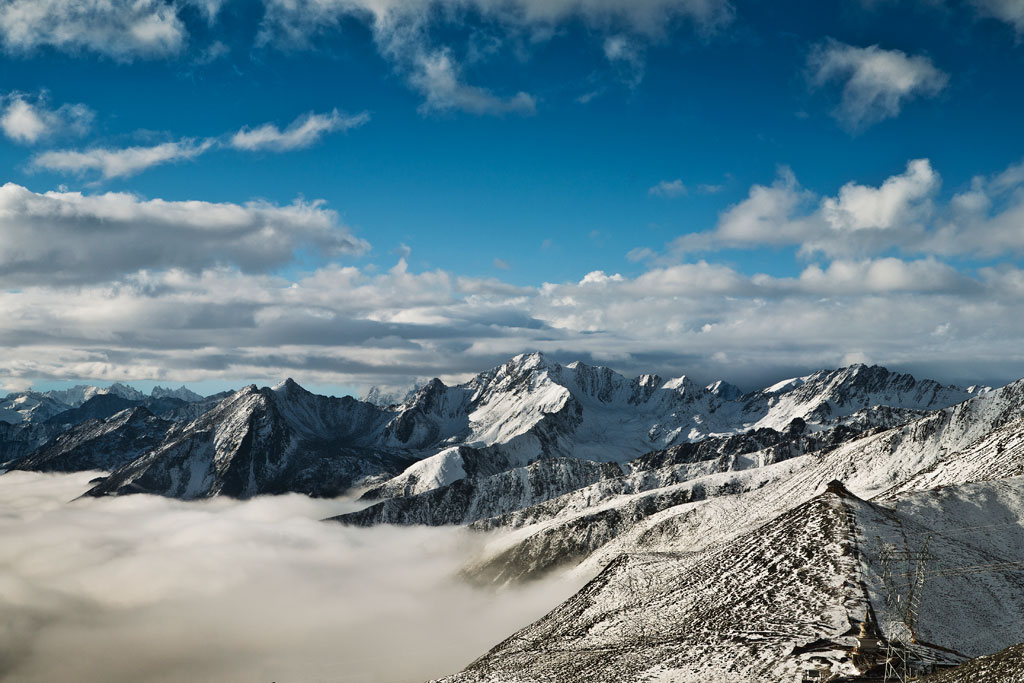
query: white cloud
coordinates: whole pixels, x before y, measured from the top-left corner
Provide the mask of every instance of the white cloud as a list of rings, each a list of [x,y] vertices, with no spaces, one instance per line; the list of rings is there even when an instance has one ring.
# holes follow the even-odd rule
[[[702,30],[712,31],[730,23],[734,14],[732,4],[725,0],[636,0],[626,3],[615,0],[265,0],[267,9],[262,31],[264,43],[281,38],[301,44],[318,28],[337,24],[342,17],[355,16],[370,22],[383,34],[385,44],[392,44],[392,34],[424,32],[432,20],[457,21],[468,12],[478,13],[486,20],[498,23],[508,30],[531,29],[547,35],[555,25],[578,18],[596,28],[616,26],[647,36],[662,36],[672,21],[689,20]]]
[[[235,149],[249,151],[271,150],[281,152],[309,147],[331,132],[346,131],[364,124],[371,118],[366,112],[354,115],[345,115],[335,110],[326,114],[310,113],[299,117],[282,131],[276,125],[269,123],[253,128],[246,127],[227,137],[226,142],[218,138],[195,139],[189,138],[153,145],[112,149],[99,147],[83,150],[52,150],[38,154],[31,159],[31,168],[80,175],[96,172],[104,179],[132,176],[158,165],[192,160],[212,149],[226,144]]]
[[[498,97],[486,89],[466,84],[462,79],[459,66],[453,59],[448,50],[438,50],[417,57],[413,71],[409,78],[411,85],[426,98],[420,109],[424,112],[460,110],[475,114],[485,114],[500,115],[508,113],[530,115],[536,112],[536,100],[524,91],[507,98]]]
[[[1013,26],[1018,34],[1024,33],[1024,3],[1020,0],[972,0],[972,4],[976,7],[980,14],[1000,20]]]
[[[1013,166],[990,179],[975,178],[970,189],[954,196],[945,206],[935,202],[942,178],[926,158],[909,161],[904,172],[890,177],[877,187],[851,182],[844,184],[835,196],[820,197],[800,186],[791,170],[783,168],[772,186],[753,185],[745,199],[722,212],[714,229],[681,235],[667,245],[665,253],[659,256],[648,252],[637,252],[640,258],[665,265],[692,253],[735,248],[754,248],[764,246],[797,246],[804,257],[818,254],[842,258],[871,256],[895,249],[909,254],[994,256],[1003,253],[1024,253],[1024,173],[1023,166]]]
[[[826,294],[848,295],[853,293],[934,292],[967,292],[980,285],[961,274],[951,266],[932,259],[907,261],[891,257],[873,260],[851,261],[839,260],[833,262],[823,269],[816,265],[809,266],[799,275],[798,286],[805,291]]]
[[[12,287],[27,282],[75,282],[108,281],[145,269],[175,267],[196,270],[222,263],[234,264],[248,271],[261,271],[288,263],[301,246],[313,247],[329,257],[366,251],[368,245],[340,224],[336,214],[317,203],[298,202],[283,207],[256,201],[246,204],[151,200],[124,193],[89,195],[73,192],[48,192],[40,195],[11,182],[0,187],[0,242],[6,246],[0,253],[0,282]]]
[[[968,276],[935,259],[884,259],[836,260],[826,266],[809,265],[799,277],[747,276],[725,265],[703,262],[654,268],[636,277],[596,270],[576,281],[520,288],[493,278],[468,278],[444,271],[412,272],[404,261],[379,274],[353,267],[327,266],[295,282],[223,267],[194,272],[177,269],[136,273],[112,283],[62,287],[40,280],[0,294],[1,341],[8,384],[25,377],[89,378],[106,381],[136,379],[182,382],[204,380],[273,382],[287,375],[312,384],[341,386],[400,385],[427,375],[458,381],[524,350],[541,349],[565,360],[614,358],[622,371],[701,372],[738,382],[799,369],[838,365],[845,353],[859,351],[887,364],[932,363],[944,379],[955,364],[996,375],[1024,374],[1024,354],[1015,342],[1024,332],[1024,321],[1016,313],[1024,300],[1024,276],[1012,265]],[[931,335],[939,324],[954,323],[942,339]],[[713,360],[721,352],[729,358],[729,366]],[[989,357],[999,363],[980,368]]]
[[[153,166],[184,161],[194,159],[209,150],[216,142],[211,139],[202,140],[187,139],[150,146],[140,146],[117,149],[95,148],[82,151],[72,150],[57,150],[44,152],[32,158],[31,168],[79,175],[94,171],[99,173],[105,179],[135,175]]]
[[[22,93],[13,93],[0,99],[0,128],[9,139],[21,144],[33,144],[54,137],[64,135],[85,135],[92,123],[95,114],[83,104],[66,104],[54,109],[49,108],[45,94],[32,97]]]
[[[86,50],[121,60],[129,60],[135,57],[163,57],[179,53],[187,41],[187,32],[177,13],[179,5],[159,0],[8,0],[0,5],[0,41],[8,52],[26,53],[41,47],[50,47],[67,52]]]
[[[370,120],[370,115],[365,112],[354,115],[342,114],[336,109],[329,113],[323,114],[310,113],[296,119],[283,131],[273,124],[267,123],[255,128],[243,128],[231,137],[229,143],[233,148],[252,151],[263,150],[284,151],[305,148],[317,143],[326,135],[333,132],[344,131],[361,126]]]
[[[714,234],[699,233],[695,236],[686,236],[675,245],[677,249],[687,247],[687,239],[698,245],[703,239],[705,248],[717,246],[748,246],[757,244],[776,245],[799,243],[817,230],[816,220],[802,215],[802,209],[812,200],[812,195],[800,187],[791,169],[783,167],[771,186],[753,185],[747,198],[722,213]]]
[[[666,29],[679,21],[690,21],[701,32],[710,33],[732,21],[733,9],[729,0],[634,0],[628,3],[606,0],[265,0],[266,10],[259,42],[304,47],[319,30],[336,27],[344,17],[354,17],[370,24],[380,52],[392,61],[414,88],[425,96],[423,112],[461,110],[479,114],[533,113],[536,98],[525,91],[505,96],[466,82],[462,77],[460,59],[451,46],[440,45],[434,37],[438,28],[459,25],[469,15],[479,16],[503,37],[526,45],[551,38],[565,22],[580,21],[609,37],[604,50],[611,61],[627,67],[628,80],[642,77],[642,45],[640,41],[664,40]]]
[[[948,82],[948,75],[936,68],[928,57],[910,56],[899,50],[887,50],[875,45],[864,48],[848,45],[832,39],[814,48],[808,59],[811,83],[818,87],[837,80],[843,82],[841,103],[833,113],[837,120],[852,131],[857,131],[885,119],[897,116],[905,103],[913,98],[935,96],[944,89]]]
[[[353,528],[319,520],[356,507],[347,500],[317,500],[298,495],[270,496],[243,502],[223,499],[187,503],[145,495],[70,501],[87,489],[93,473],[60,475],[14,472],[0,476],[0,573],[5,579],[0,589],[0,678],[28,683],[73,680],[80,683],[172,682],[194,680],[223,682],[344,680],[359,681],[419,681],[451,673],[517,628],[537,618],[579,588],[582,582],[554,577],[526,586],[498,590],[471,587],[458,578],[458,571],[492,537],[453,528]]]
[[[708,248],[794,245],[807,256],[826,255],[794,276],[749,275],[717,262],[670,263],[641,248],[632,254],[650,267],[636,277],[598,269],[574,281],[527,287],[440,270],[415,272],[404,257],[388,270],[329,265],[293,281],[267,274],[305,247],[349,254],[367,248],[320,205],[269,206],[147,200],[121,194],[33,193],[12,184],[0,189],[0,316],[1,376],[5,385],[20,386],[29,378],[172,381],[273,382],[287,375],[318,386],[402,385],[428,375],[455,382],[521,351],[540,349],[564,360],[612,359],[622,371],[701,372],[747,384],[841,363],[850,354],[950,381],[1006,381],[1024,375],[1024,354],[1016,342],[1024,333],[1024,277],[1013,257],[1024,252],[1024,170],[1018,165],[973,181],[948,203],[937,200],[938,174],[924,161],[911,161],[905,170],[875,187],[849,183],[825,198],[805,190],[785,168],[772,186],[754,186],[748,197],[722,214],[717,229],[696,236]],[[946,254],[987,256],[995,264],[973,271],[942,262]]]
[[[656,196],[670,198],[688,195],[688,189],[679,178],[671,181],[664,180],[649,188],[648,193],[651,196]]]
[[[837,197],[823,199],[821,213],[834,230],[894,229],[929,214],[929,206],[925,203],[938,189],[940,181],[927,158],[908,162],[906,173],[888,178],[878,189],[850,182],[841,187]]]

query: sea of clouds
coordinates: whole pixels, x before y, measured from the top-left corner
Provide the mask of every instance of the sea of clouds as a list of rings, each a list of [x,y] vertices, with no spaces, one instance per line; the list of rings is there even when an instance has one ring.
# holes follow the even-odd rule
[[[501,591],[469,586],[457,576],[460,568],[481,549],[482,538],[461,528],[351,528],[319,520],[355,508],[350,500],[314,500],[297,494],[244,501],[221,499],[191,503],[145,495],[76,500],[97,473],[63,475],[11,472],[0,477],[0,680],[26,682],[211,681],[244,682],[330,681],[384,683],[423,681],[456,671],[519,628],[536,619],[580,587],[582,579],[561,577]]]

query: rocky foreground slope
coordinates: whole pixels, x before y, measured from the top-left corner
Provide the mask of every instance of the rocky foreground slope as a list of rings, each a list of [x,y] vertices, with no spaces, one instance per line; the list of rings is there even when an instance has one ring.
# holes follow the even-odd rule
[[[441,680],[448,683],[563,681],[569,682],[656,681],[776,682],[799,680],[801,672],[824,668],[832,675],[855,678],[880,662],[879,656],[862,657],[856,650],[862,627],[881,640],[896,634],[889,622],[878,556],[881,542],[895,545],[898,550],[918,549],[927,537],[933,556],[916,627],[915,661],[946,667],[1015,643],[1024,625],[1024,571],[958,572],[953,570],[1011,562],[1024,563],[1024,478],[952,486],[940,492],[906,494],[882,503],[861,500],[836,482],[819,494],[747,532],[697,551],[683,551],[670,542],[620,552],[575,596],[497,646],[460,673]]]

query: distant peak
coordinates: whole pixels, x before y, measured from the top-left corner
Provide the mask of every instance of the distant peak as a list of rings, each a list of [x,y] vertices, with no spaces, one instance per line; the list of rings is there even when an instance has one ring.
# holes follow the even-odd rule
[[[736,386],[723,380],[718,380],[706,386],[706,388],[709,392],[726,401],[738,399],[744,392]]]
[[[536,351],[528,354],[520,354],[512,358],[505,366],[525,370],[530,370],[543,368],[548,369],[559,367],[558,364],[551,361],[540,351]]]
[[[690,389],[694,386],[694,382],[685,375],[681,375],[678,377],[669,379],[665,382],[664,387],[665,389],[678,391]]]
[[[287,391],[293,391],[297,390],[306,391],[299,384],[289,377],[272,388],[275,392],[284,390]]]

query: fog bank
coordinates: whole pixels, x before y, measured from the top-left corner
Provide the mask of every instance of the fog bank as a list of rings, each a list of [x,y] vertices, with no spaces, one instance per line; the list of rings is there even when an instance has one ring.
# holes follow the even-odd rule
[[[582,585],[562,578],[497,592],[469,587],[454,577],[458,569],[479,547],[480,539],[460,528],[349,528],[318,520],[354,508],[350,500],[324,501],[293,495],[244,501],[218,500],[188,503],[151,496],[75,500],[96,473],[59,475],[13,472],[0,477],[0,680],[26,682],[77,681],[82,683],[127,681],[310,682],[396,683],[422,681],[456,671],[519,628],[543,614]]]

